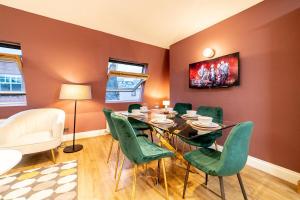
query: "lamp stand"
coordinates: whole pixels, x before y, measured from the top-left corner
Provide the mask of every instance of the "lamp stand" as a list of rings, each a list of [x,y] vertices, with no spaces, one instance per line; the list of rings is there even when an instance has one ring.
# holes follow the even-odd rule
[[[73,132],[73,145],[68,146],[64,148],[63,152],[66,153],[73,153],[79,151],[83,149],[83,145],[79,144],[76,144],[75,146],[75,138],[76,122],[76,118],[77,104],[77,100],[75,100],[74,116],[74,121],[73,125],[74,123]]]

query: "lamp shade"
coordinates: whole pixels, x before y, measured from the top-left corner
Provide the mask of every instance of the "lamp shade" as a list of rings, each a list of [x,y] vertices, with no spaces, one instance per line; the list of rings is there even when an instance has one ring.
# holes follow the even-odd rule
[[[68,84],[62,84],[60,92],[59,99],[80,100],[85,100],[90,99],[92,98],[91,93],[91,87],[88,85],[69,84]]]
[[[169,106],[170,105],[170,101],[168,100],[164,100],[163,103],[164,106]]]

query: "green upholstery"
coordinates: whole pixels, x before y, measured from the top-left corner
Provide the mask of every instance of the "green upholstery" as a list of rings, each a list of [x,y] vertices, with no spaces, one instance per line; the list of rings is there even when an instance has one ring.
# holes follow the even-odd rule
[[[139,130],[143,130],[141,131],[151,129],[151,127],[145,123],[144,123],[133,118],[130,118],[128,119],[134,129]],[[142,105],[140,104],[130,104],[128,107],[128,112],[131,113],[133,109],[140,109],[141,106],[142,108]]]
[[[185,111],[189,110],[192,110],[192,104],[188,103],[176,103],[174,107],[174,110],[179,114],[177,115],[182,115],[188,113]]]
[[[111,118],[111,114],[113,111],[109,109],[103,108],[103,112],[107,121],[110,131],[110,132],[112,136],[115,140],[118,140],[118,137],[117,132]],[[148,135],[138,130],[134,130],[136,135],[139,136],[143,136],[148,137]]]
[[[224,145],[222,153],[212,149],[203,148],[189,152],[184,155],[184,158],[192,165],[210,175],[215,176],[230,176],[236,174],[243,169],[246,163],[248,154],[250,139],[252,134],[253,126],[253,122],[244,122],[235,126],[231,131]]]
[[[112,110],[104,108],[103,107],[103,112],[105,116],[107,122],[110,130],[110,132],[112,136],[115,140],[118,140],[118,136],[114,125],[112,121],[111,116]]]
[[[195,139],[191,140],[185,139],[186,138],[181,138],[183,141],[191,145],[199,147],[209,147],[214,143],[216,139],[222,136],[222,132],[221,130],[212,133],[200,136]],[[212,107],[204,106],[200,106],[197,110],[197,114],[205,116],[208,116],[213,118],[213,122],[218,123],[223,123],[223,112],[222,108],[218,107]]]
[[[142,105],[140,104],[130,104],[128,107],[128,112],[131,113],[133,109],[140,109],[141,106],[142,108]]]
[[[208,116],[213,118],[213,122],[218,123],[223,123],[223,111],[221,107],[214,107],[204,106],[200,106],[197,110],[197,114],[204,116]]]
[[[200,147],[208,148],[209,147],[214,143],[215,139],[212,138],[214,137],[210,137],[207,135],[202,135],[194,139],[191,139],[191,140],[181,137],[180,138],[181,140],[186,143],[193,146]],[[210,133],[213,134],[215,133]]]
[[[149,162],[151,161],[160,159],[165,157],[169,157],[175,155],[170,151],[165,149],[151,142],[144,137],[137,137],[134,133],[134,131],[131,125],[128,120],[120,116],[113,114],[111,116],[114,124],[116,128],[118,134],[120,146],[123,152],[129,160],[136,164],[140,164]]]
[[[134,129],[142,131],[145,130],[151,129],[151,127],[147,124],[133,118],[128,118],[129,121]]]

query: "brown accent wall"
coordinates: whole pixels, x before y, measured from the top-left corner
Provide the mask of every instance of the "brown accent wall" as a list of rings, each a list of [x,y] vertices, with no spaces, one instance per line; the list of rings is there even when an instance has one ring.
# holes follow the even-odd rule
[[[224,120],[241,121],[251,120],[255,124],[250,151],[250,155],[293,170],[300,172],[300,150],[299,146],[300,136],[300,128],[299,124],[300,114],[300,1],[290,0],[269,0],[261,3],[224,21],[179,42],[171,46],[170,51],[170,95],[172,103],[183,101],[193,103],[194,108],[200,105],[221,106],[224,110]],[[234,52],[240,52],[241,68],[241,86],[225,89],[189,89],[188,82],[188,64],[206,59],[201,55],[204,47],[210,47],[216,49],[216,57]]]
[[[162,99],[169,98],[169,63],[168,50],[122,38],[101,32],[66,23],[0,5],[0,40],[15,42],[20,42],[23,53],[23,69],[26,87],[28,106],[24,107],[0,107],[0,120],[20,111],[32,108],[49,107],[55,107],[64,109],[67,114],[66,126],[72,131],[74,105],[72,101],[62,101],[58,99],[61,84],[69,82],[92,84],[92,100],[79,102],[78,106],[77,125],[77,131],[85,131],[105,128],[105,121],[101,109],[105,107],[121,110],[127,109],[128,104],[104,104],[108,61],[109,57],[144,63],[148,63],[148,71],[150,77],[145,86],[144,95],[144,100],[149,106],[161,103]]]

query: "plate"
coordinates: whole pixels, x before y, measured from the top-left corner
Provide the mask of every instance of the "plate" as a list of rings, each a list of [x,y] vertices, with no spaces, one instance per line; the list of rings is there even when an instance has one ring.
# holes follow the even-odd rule
[[[209,123],[204,123],[200,121],[194,121],[190,123],[193,123],[191,124],[198,127],[209,128],[218,128],[221,126],[218,124],[213,122]]]
[[[159,119],[152,119],[151,122],[157,124],[173,124],[174,122],[172,120],[168,119],[163,120]]]
[[[129,113],[128,116],[137,117],[143,117],[146,116],[142,113]]]
[[[182,115],[183,118],[192,119],[198,119],[198,116],[200,115],[191,115],[193,116],[186,114]]]

